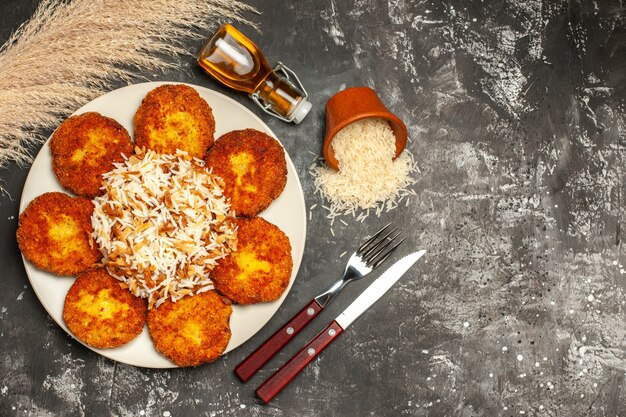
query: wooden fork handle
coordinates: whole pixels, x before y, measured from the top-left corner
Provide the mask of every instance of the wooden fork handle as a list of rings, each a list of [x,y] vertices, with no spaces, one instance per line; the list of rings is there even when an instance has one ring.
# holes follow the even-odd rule
[[[339,334],[343,332],[343,328],[335,321],[333,321],[284,365],[261,385],[257,388],[256,392],[257,396],[267,403],[279,393],[304,368],[336,338]]]
[[[314,300],[311,300],[306,306],[297,313],[294,317],[275,333],[235,368],[235,373],[242,381],[246,382],[265,364],[322,311],[323,307]]]

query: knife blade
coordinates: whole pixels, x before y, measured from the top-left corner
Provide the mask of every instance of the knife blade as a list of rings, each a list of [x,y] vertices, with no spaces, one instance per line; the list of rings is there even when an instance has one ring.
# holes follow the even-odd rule
[[[303,369],[333,340],[348,327],[362,314],[367,310],[387,292],[426,252],[424,249],[406,256],[395,263],[370,285],[334,320],[297,353],[284,365],[256,389],[257,396],[267,403],[273,398]]]

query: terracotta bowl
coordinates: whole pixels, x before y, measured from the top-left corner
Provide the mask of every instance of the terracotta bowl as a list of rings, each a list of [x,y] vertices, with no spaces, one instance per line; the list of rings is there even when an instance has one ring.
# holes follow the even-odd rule
[[[396,137],[396,150],[395,157],[399,156],[406,146],[407,138],[407,126],[383,104],[375,91],[367,87],[354,87],[340,91],[328,100],[326,107],[326,133],[323,146],[323,155],[328,165],[335,170],[339,169],[332,145],[332,140],[339,131],[353,122],[367,118],[380,118],[388,121]]]

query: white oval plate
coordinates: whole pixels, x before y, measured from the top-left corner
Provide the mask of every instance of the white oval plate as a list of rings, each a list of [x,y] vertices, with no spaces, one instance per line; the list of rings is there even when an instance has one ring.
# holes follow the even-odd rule
[[[228,352],[244,343],[265,325],[279,308],[294,282],[302,259],[306,237],[306,213],[304,196],[298,176],[292,161],[286,153],[288,172],[286,187],[280,196],[260,216],[276,225],[289,237],[292,247],[293,271],[288,288],[278,301],[245,306],[233,305],[233,313],[230,320],[232,336],[224,353]],[[150,82],[126,87],[108,93],[81,107],[75,114],[94,111],[117,120],[133,137],[133,117],[144,96],[151,90],[162,84],[173,84],[164,82]],[[199,86],[191,85],[212,107],[216,123],[216,138],[229,131],[247,128],[253,128],[275,136],[266,124],[239,103],[217,92]],[[30,262],[24,260],[25,269],[35,292],[45,309],[62,328],[71,335],[62,318],[65,295],[75,279],[58,277],[35,268]],[[86,346],[107,358],[131,365],[154,368],[172,368],[177,366],[156,351],[146,327],[143,332],[130,343],[115,349],[98,349]],[[25,183],[20,204],[20,212],[37,196],[50,191],[65,191],[58,182],[52,170],[48,140],[42,147],[32,165]]]

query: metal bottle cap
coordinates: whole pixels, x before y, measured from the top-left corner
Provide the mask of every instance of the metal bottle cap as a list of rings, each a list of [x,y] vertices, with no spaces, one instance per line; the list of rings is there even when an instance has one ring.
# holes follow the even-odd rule
[[[308,113],[312,106],[312,104],[307,100],[308,94],[296,74],[281,62],[278,62],[277,66],[272,70],[276,73],[282,73],[283,79],[295,89],[300,91],[303,97],[287,117],[285,117],[273,110],[271,104],[263,100],[257,92],[250,94],[250,98],[266,113],[286,122],[293,122],[297,124],[301,122]]]

